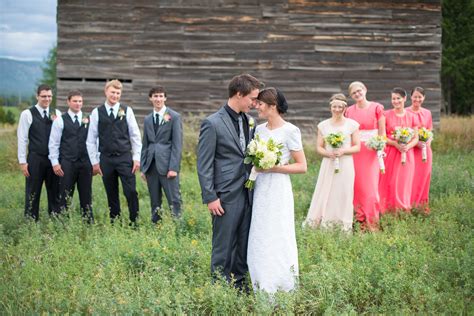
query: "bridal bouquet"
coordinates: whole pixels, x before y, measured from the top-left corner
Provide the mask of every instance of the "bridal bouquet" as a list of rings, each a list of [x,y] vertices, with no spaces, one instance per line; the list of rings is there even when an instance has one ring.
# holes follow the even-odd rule
[[[425,162],[427,161],[427,151],[426,147],[427,145],[427,141],[433,138],[433,134],[430,130],[423,127],[418,130],[418,134],[419,140],[421,144],[422,154],[422,161]]]
[[[395,129],[392,133],[393,138],[400,144],[408,144],[413,137],[414,133],[413,129],[406,127],[400,127]],[[403,166],[406,162],[406,152],[402,152],[401,155],[401,162]]]
[[[252,170],[248,180],[245,182],[245,187],[253,190],[258,173],[255,168],[264,169],[269,169],[279,164],[282,154],[281,150],[284,145],[276,143],[271,137],[267,141],[260,139],[259,135],[256,135],[254,139],[250,141],[247,147],[246,156],[244,160],[244,164],[253,164]]]
[[[377,135],[372,137],[365,143],[367,147],[377,152],[377,155],[380,171],[383,175],[385,172],[385,167],[383,158],[384,156],[384,151],[387,141],[387,140],[386,136],[383,136]]]
[[[326,143],[330,145],[332,149],[337,149],[342,147],[344,140],[344,135],[340,132],[336,133],[331,133],[327,136],[325,138]],[[340,169],[339,164],[339,158],[337,157],[334,159],[335,173],[339,173]]]

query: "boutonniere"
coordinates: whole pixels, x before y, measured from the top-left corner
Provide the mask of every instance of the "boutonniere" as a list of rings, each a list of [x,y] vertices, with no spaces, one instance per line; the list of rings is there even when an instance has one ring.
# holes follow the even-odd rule
[[[165,124],[171,120],[171,115],[169,113],[165,113],[163,117],[163,119],[162,123]]]
[[[89,122],[89,118],[87,117],[83,117],[81,123],[82,121],[82,127],[83,125],[86,129]]]
[[[254,128],[255,126],[255,121],[251,116],[249,119],[249,125],[250,129]]]
[[[57,115],[55,113],[51,112],[50,111],[49,116],[50,120],[53,121],[57,118]]]
[[[125,111],[121,108],[119,108],[118,114],[117,114],[120,120],[122,120],[125,115]]]

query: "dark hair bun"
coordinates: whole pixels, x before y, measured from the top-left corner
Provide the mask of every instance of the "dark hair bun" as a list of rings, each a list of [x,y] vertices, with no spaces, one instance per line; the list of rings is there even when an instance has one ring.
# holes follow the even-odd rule
[[[287,112],[288,108],[288,104],[285,97],[282,92],[278,89],[276,89],[277,95],[277,104],[276,104],[278,112],[281,114],[285,114]]]

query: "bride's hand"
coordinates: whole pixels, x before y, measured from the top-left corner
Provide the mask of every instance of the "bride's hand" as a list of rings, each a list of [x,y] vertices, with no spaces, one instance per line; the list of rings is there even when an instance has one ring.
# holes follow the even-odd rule
[[[268,169],[262,169],[256,168],[256,171],[259,173],[273,173],[278,172],[278,166],[273,167]]]

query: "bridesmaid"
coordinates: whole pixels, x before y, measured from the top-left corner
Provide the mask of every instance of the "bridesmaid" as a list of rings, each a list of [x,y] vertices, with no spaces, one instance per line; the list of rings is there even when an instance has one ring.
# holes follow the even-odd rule
[[[358,131],[359,124],[355,121],[349,118],[345,118],[343,114],[347,104],[344,94],[334,94],[330,100],[330,109],[333,116],[329,119],[325,120],[318,124],[317,151],[323,158],[319,172],[318,179],[307,216],[303,226],[309,225],[313,227],[320,226],[324,227],[336,225],[340,225],[344,231],[352,231],[353,214],[354,176],[354,167],[352,155],[360,150],[359,132]],[[341,132],[345,136],[342,148],[335,150],[331,149],[325,142],[325,137],[332,133],[336,133]],[[340,168],[340,172],[335,174],[334,165],[334,159],[339,157]]]
[[[425,213],[429,213],[429,195],[432,166],[432,159],[431,140],[426,143],[427,158],[426,162],[422,162],[422,142],[419,142],[417,147],[414,148],[415,169],[416,175],[414,179],[411,200],[413,206],[421,208]],[[431,111],[422,107],[422,105],[425,99],[425,92],[423,88],[419,87],[415,87],[411,93],[411,107],[407,108],[407,110],[414,114],[416,127],[419,128],[423,127],[432,131],[433,128]]]
[[[405,104],[407,97],[405,90],[397,87],[392,90],[391,95],[391,100],[393,109],[385,112],[387,138],[388,136],[386,151],[386,173],[380,176],[379,190],[381,202],[381,211],[384,213],[389,210],[394,211],[401,209],[409,211],[412,205],[411,200],[412,183],[414,176],[415,166],[413,148],[418,142],[418,137],[416,133],[407,144],[400,144],[393,139],[392,132],[396,129],[402,127],[407,127],[416,130],[415,118],[413,114],[405,109]],[[402,165],[401,160],[402,152],[406,152],[406,163]]]
[[[376,102],[368,101],[366,97],[367,89],[363,82],[355,81],[350,84],[348,90],[349,94],[356,103],[346,109],[345,116],[354,120],[360,124],[360,134],[361,148],[360,152],[353,155],[355,172],[354,195],[354,208],[356,220],[361,223],[363,228],[370,230],[377,230],[377,226],[380,212],[380,199],[378,190],[380,170],[377,157],[377,152],[365,146],[365,142],[372,137],[378,135],[385,136],[385,118],[383,114],[384,110],[383,105]]]

